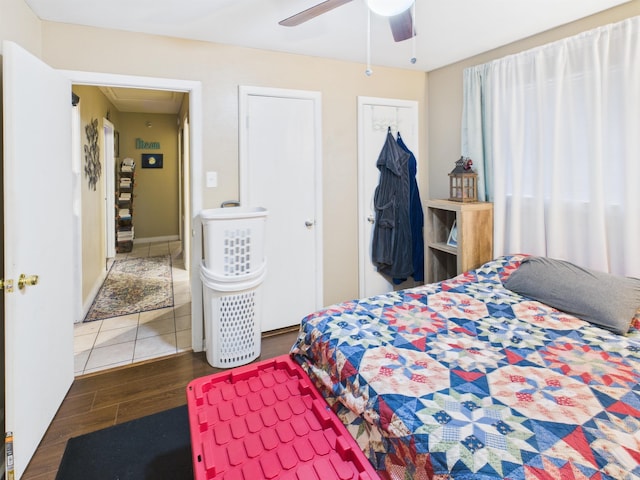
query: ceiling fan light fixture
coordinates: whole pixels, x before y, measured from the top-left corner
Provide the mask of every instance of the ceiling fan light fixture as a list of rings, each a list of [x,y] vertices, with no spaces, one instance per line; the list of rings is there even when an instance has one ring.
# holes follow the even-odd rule
[[[408,10],[413,4],[415,0],[366,0],[366,3],[369,9],[375,14],[387,17],[395,16]]]

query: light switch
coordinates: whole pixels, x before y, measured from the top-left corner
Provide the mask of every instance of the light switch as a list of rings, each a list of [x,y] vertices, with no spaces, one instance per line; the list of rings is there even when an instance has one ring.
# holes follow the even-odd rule
[[[217,176],[217,172],[213,171],[210,171],[206,172],[206,185],[208,188],[212,188],[217,187],[218,181]]]

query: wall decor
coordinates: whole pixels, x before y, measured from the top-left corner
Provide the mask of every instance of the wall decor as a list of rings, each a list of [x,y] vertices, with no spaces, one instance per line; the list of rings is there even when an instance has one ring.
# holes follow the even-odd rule
[[[458,231],[456,221],[454,220],[453,224],[448,236],[447,245],[453,247],[457,247],[458,241]]]
[[[161,149],[160,142],[153,141],[149,142],[144,140],[140,138],[136,138],[135,143],[135,148],[138,149]]]
[[[88,184],[90,189],[96,190],[97,182],[101,175],[101,166],[99,153],[98,136],[98,119],[93,119],[85,127],[87,142],[84,146],[85,163],[84,168],[85,175],[88,180]]]
[[[142,168],[163,168],[163,154],[157,154],[141,154]]]
[[[114,131],[114,156],[117,158],[121,157],[120,156],[120,140],[120,136],[118,131]]]

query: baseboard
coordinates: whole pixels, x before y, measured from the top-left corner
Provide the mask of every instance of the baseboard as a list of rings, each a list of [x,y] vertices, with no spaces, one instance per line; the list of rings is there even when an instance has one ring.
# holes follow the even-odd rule
[[[139,238],[134,238],[134,244],[154,243],[157,242],[175,241],[179,241],[180,239],[179,235],[172,235],[168,236],[155,237]]]
[[[87,297],[87,299],[83,305],[82,310],[82,318],[76,323],[82,323],[89,311],[99,291],[107,276],[109,269],[104,269],[94,284],[93,287]]]

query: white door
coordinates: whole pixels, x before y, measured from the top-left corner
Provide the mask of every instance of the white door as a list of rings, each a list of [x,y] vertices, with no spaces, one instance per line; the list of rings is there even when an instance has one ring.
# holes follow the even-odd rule
[[[6,397],[6,430],[14,432],[14,448],[16,479],[20,477],[73,381],[73,319],[76,302],[73,278],[73,218],[71,152],[71,86],[69,80],[15,44],[5,41],[3,47],[4,181],[4,215],[5,225],[4,248],[5,266],[4,279],[14,279],[14,292],[5,291]],[[20,274],[39,275],[38,284],[21,288],[17,284]]]
[[[242,87],[240,91],[241,140],[240,201],[242,206],[267,208],[265,255],[267,259],[267,272],[263,287],[262,332],[299,324],[302,317],[322,307],[321,208],[321,136],[320,93],[312,92]]]
[[[107,260],[116,256],[115,212],[114,204],[116,204],[115,195],[115,167],[114,132],[114,125],[104,117],[103,119],[103,140],[102,144],[104,149],[104,175],[105,207],[105,221],[106,241],[105,249]]]
[[[365,97],[358,97],[358,172],[359,232],[359,297],[367,297],[392,291],[394,285],[385,277],[378,273],[371,259],[371,247],[375,213],[373,198],[379,179],[379,171],[375,164],[384,145],[389,126],[395,138],[399,130],[404,142],[419,162],[418,149],[418,103],[414,101]]]

